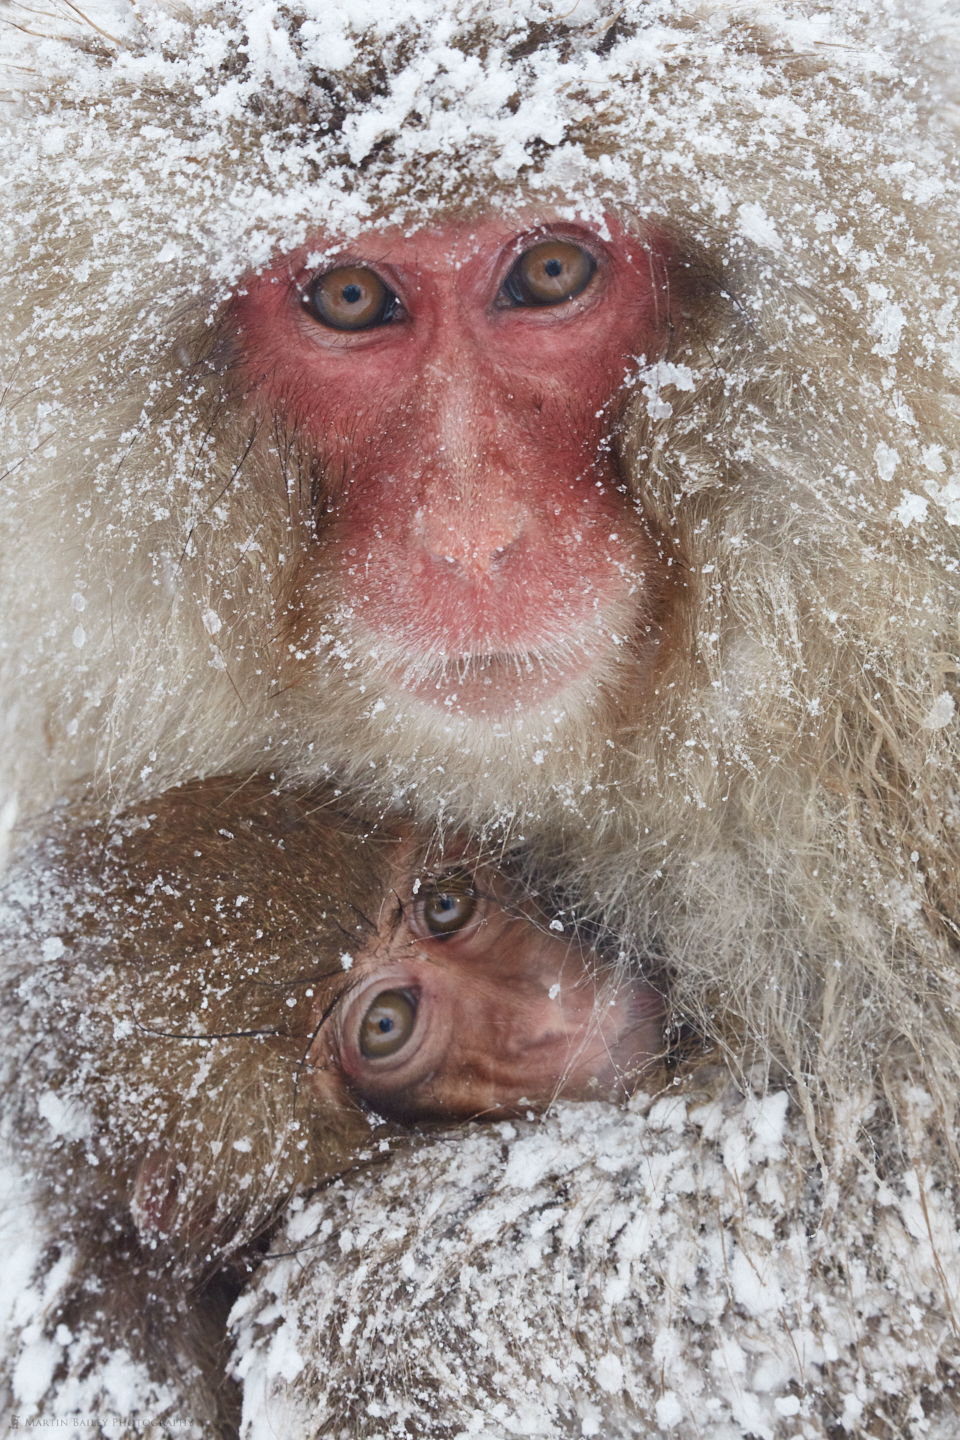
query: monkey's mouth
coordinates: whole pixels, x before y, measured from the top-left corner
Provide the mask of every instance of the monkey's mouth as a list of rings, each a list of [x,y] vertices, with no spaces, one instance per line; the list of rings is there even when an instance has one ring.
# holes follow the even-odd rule
[[[486,649],[464,654],[411,653],[389,647],[370,647],[368,653],[376,662],[381,684],[385,678],[393,688],[449,715],[494,720],[551,705],[586,704],[623,687],[627,665],[635,668],[637,660],[636,619],[624,617],[623,626],[607,622],[554,641],[519,649]]]
[[[456,714],[494,718],[508,713],[537,708],[594,676],[599,657],[586,652],[560,660],[540,653],[495,653],[461,656],[429,666],[392,667],[393,677],[400,688],[437,708]]]

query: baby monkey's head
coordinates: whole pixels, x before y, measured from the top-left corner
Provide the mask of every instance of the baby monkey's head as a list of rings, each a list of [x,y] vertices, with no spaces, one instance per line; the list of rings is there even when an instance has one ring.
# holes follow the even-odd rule
[[[314,1010],[316,1033],[308,1054],[313,1089],[322,1104],[347,1089],[378,1113],[407,1123],[496,1117],[542,1107],[559,1097],[623,1099],[662,1047],[661,996],[641,979],[618,980],[596,955],[504,870],[478,859],[462,841],[433,862],[421,839],[407,832],[381,851],[386,865],[379,906],[344,976],[335,976]]]

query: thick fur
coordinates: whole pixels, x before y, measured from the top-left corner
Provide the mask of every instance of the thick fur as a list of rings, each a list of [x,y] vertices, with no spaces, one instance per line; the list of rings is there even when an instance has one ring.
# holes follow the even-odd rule
[[[928,1128],[952,1149],[960,1041],[956,671],[960,604],[960,439],[955,138],[940,117],[942,51],[897,7],[799,4],[758,18],[752,5],[602,4],[556,17],[544,7],[401,7],[389,26],[297,4],[274,14],[232,0],[184,19],[151,9],[118,37],[34,42],[4,204],[5,534],[2,608],[8,792],[27,814],[78,788],[107,810],[193,775],[250,766],[360,786],[373,806],[405,808],[432,822],[524,837],[541,867],[586,899],[623,938],[624,959],[654,954],[672,975],[674,1008],[723,1046],[734,1071],[772,1066],[799,1103],[818,1164],[833,1151],[843,1098],[862,1091],[860,1150],[883,1149],[915,1080],[933,1097]],[[448,721],[394,698],[332,602],[320,649],[280,646],[318,475],[301,438],[249,419],[232,365],[229,295],[242,272],[315,233],[533,203],[622,216],[671,235],[684,281],[668,353],[650,357],[612,433],[626,487],[656,529],[674,587],[668,661],[653,693],[634,693],[630,665],[567,709],[498,728]],[[855,1145],[836,1180],[844,1196],[860,1196]]]
[[[351,1163],[377,1127],[342,1088],[320,1107],[303,1075],[317,995],[335,994],[347,979],[341,957],[375,932],[378,906],[388,894],[388,840],[367,834],[331,809],[331,793],[283,794],[263,779],[230,777],[177,790],[113,823],[62,810],[8,881],[1,910],[5,1138],[32,1179],[46,1240],[33,1277],[34,1297],[13,1329],[0,1370],[6,1401],[42,1402],[45,1415],[115,1409],[117,1355],[140,1376],[131,1411],[152,1417],[185,1409],[202,1434],[229,1429],[233,1400],[224,1376],[223,1321],[243,1278],[258,1261],[260,1238],[292,1197]],[[49,1393],[31,1377],[45,1362]],[[381,1123],[378,1139],[386,1145],[392,1128]]]
[[[847,1435],[949,1439],[957,1434],[956,1299],[960,1272],[957,1197],[929,1098],[915,1088],[900,1095],[904,1126],[897,1135],[862,1091],[834,1114],[829,1179],[817,1165],[802,1118],[783,1092],[736,1091],[702,1070],[691,1084],[636,1098],[626,1113],[595,1105],[564,1105],[545,1124],[495,1126],[397,1157],[388,1169],[350,1175],[289,1216],[267,1259],[234,1311],[235,1372],[244,1382],[243,1440],[340,1434],[359,1440],[429,1437],[641,1437],[645,1440],[835,1440]],[[883,1149],[865,1157],[857,1140],[867,1123]]]

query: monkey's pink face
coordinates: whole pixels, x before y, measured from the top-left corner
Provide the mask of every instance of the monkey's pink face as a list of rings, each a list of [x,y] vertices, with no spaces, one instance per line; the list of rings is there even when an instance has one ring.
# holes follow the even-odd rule
[[[320,1095],[338,1072],[363,1099],[385,1115],[405,1121],[449,1120],[510,1114],[563,1097],[624,1099],[662,1047],[662,996],[641,980],[615,982],[603,974],[597,957],[484,889],[482,876],[469,888],[430,888],[404,905],[400,916],[383,925],[379,942],[355,958],[350,985],[326,1025],[321,1025],[311,1058]]]
[[[619,479],[611,441],[624,391],[644,358],[650,363],[662,353],[666,325],[664,261],[656,249],[616,229],[544,218],[523,227],[494,217],[406,235],[394,230],[367,233],[339,248],[319,240],[246,282],[236,302],[244,377],[259,409],[309,446],[318,496],[313,544],[296,578],[293,627],[301,650],[335,630],[374,663],[388,685],[469,717],[527,708],[641,654],[656,617],[663,585],[658,550]]]

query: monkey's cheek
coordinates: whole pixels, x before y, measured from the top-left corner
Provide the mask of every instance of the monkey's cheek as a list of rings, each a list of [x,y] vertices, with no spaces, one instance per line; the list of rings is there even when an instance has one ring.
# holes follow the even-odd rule
[[[560,1097],[569,1099],[600,1098],[621,1101],[629,1097],[653,1064],[664,1055],[662,997],[646,983],[638,980],[620,989],[612,999],[599,1001],[594,1021],[585,1028],[580,1054],[572,1060],[559,1092]]]

